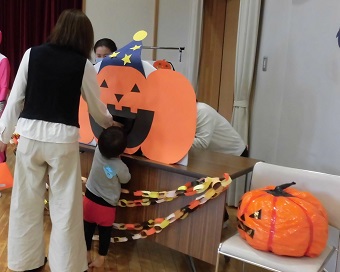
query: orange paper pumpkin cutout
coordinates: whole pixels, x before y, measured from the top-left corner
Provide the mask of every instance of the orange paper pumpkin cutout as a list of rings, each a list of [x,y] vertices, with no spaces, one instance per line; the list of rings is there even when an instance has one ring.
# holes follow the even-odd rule
[[[196,127],[196,95],[189,81],[181,74],[172,70],[164,69],[153,71],[146,78],[141,59],[142,40],[147,36],[146,31],[140,30],[133,37],[133,41],[105,58],[101,62],[97,79],[101,89],[101,99],[106,105],[115,120],[123,124],[128,136],[128,144],[125,153],[132,154],[140,150],[147,158],[165,163],[175,163],[182,159],[187,153],[193,143]],[[90,143],[95,137],[99,137],[102,129],[87,112],[87,108],[84,101],[80,101],[80,142]],[[93,134],[90,133],[90,126]]]
[[[109,112],[114,116],[134,121],[129,129],[128,138],[128,148],[124,151],[129,154],[134,154],[140,147],[143,154],[150,159],[165,163],[173,163],[177,162],[184,157],[190,148],[194,138],[196,126],[196,98],[195,93],[189,81],[180,73],[170,70],[157,70],[153,72],[146,78],[138,71],[130,67],[110,66],[106,66],[99,73],[97,78],[101,88],[101,100],[108,105]],[[81,130],[89,127],[87,112],[82,112],[83,118],[81,118]],[[81,132],[82,141],[86,140],[89,143],[95,137],[88,132]],[[92,132],[96,129],[92,119]],[[80,106],[84,110],[86,106]],[[82,101],[81,105],[86,102]]]
[[[0,190],[13,187],[13,178],[8,166],[6,162],[2,162],[4,163],[0,163]]]
[[[307,192],[303,192],[287,187],[296,183],[291,183],[275,187],[271,186],[247,192],[243,196],[237,212],[238,226],[238,231],[241,237],[247,241],[254,248],[265,251],[270,251],[278,255],[282,255],[298,257],[304,256],[315,257],[321,254],[327,244],[328,234],[328,221],[326,212],[321,203],[311,194]]]
[[[157,69],[173,69],[173,68],[171,64],[172,63],[170,63],[164,59],[162,60],[158,60],[154,62],[153,66]]]

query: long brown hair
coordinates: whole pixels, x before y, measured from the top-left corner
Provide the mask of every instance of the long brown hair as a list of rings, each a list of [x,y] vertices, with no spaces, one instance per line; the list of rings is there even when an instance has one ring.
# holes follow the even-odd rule
[[[77,51],[87,58],[90,58],[93,45],[94,41],[94,34],[92,24],[89,19],[81,10],[73,9],[69,9],[63,11],[59,17],[57,22],[49,38],[50,43],[69,47]]]

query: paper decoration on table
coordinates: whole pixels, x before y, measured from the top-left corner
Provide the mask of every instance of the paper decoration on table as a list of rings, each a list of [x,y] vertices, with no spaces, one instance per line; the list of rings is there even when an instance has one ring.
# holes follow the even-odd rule
[[[114,223],[112,228],[119,230],[124,230],[125,236],[119,237],[111,237],[111,243],[124,242],[145,238],[154,234],[158,234],[167,227],[179,219],[185,219],[193,212],[212,199],[216,198],[223,192],[228,189],[232,181],[229,174],[225,173],[223,179],[206,177],[196,181],[197,185],[193,186],[192,182],[178,188],[181,192],[180,196],[191,196],[197,193],[201,193],[201,195],[197,197],[187,205],[175,211],[164,218],[159,218],[151,219],[138,223]],[[159,192],[139,191],[140,192],[145,193],[146,198],[162,200],[166,195],[173,194],[173,191],[163,192]],[[92,240],[97,240],[99,239],[98,235],[94,235]],[[138,231],[138,233],[127,232],[126,230],[133,231]],[[130,207],[145,206],[143,205],[134,205]],[[195,192],[190,189],[196,189]],[[138,193],[138,191],[134,193]]]
[[[196,95],[188,79],[178,72],[168,69],[162,69],[156,70],[147,75],[144,70],[141,58],[142,41],[148,34],[142,30],[133,35],[133,41],[105,58],[101,62],[97,78],[101,91],[101,98],[116,121],[123,123],[128,136],[128,146],[124,152],[131,155],[139,151],[149,159],[168,164],[180,161],[188,152],[193,142],[196,128]],[[80,142],[88,144],[100,135],[102,128],[88,114],[86,103],[81,99],[80,108]]]

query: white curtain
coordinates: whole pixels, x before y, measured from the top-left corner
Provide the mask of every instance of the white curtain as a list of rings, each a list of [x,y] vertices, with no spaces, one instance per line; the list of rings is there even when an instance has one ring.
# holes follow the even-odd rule
[[[246,143],[248,143],[249,111],[249,99],[252,86],[256,52],[259,20],[260,16],[261,0],[241,0],[240,5],[238,26],[237,45],[236,51],[234,93],[234,100],[232,120],[232,125],[241,136]],[[227,204],[231,206],[237,206],[240,198],[244,192],[245,188],[245,183],[246,177],[240,177],[242,178],[235,179],[228,190]]]

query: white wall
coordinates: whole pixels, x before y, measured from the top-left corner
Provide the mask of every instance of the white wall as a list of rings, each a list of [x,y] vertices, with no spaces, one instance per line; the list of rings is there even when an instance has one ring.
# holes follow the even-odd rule
[[[340,130],[339,120],[340,116],[340,49],[337,43],[336,34],[340,25],[339,13],[340,5],[340,0],[331,0],[323,1],[313,0],[305,1],[301,0],[285,1],[268,0],[265,4],[259,62],[251,132],[251,148],[252,155],[267,162],[325,172],[332,174],[340,174],[339,138]],[[266,73],[261,70],[263,56],[268,56],[268,69]]]
[[[95,37],[95,41],[101,38],[107,37],[115,41],[118,48],[120,48],[132,41],[132,38],[135,33],[140,30],[144,30],[148,32],[148,35],[143,42],[144,45],[151,44],[153,40],[154,24],[154,20],[155,0],[145,0],[141,1],[129,0],[86,0],[85,12],[91,21],[93,25]],[[143,57],[148,58],[152,58],[150,52],[143,52]]]
[[[203,0],[160,0],[160,6],[158,30],[158,46],[175,47],[185,47],[185,49],[181,55],[181,62],[179,51],[175,50],[157,50],[157,59],[166,59],[174,65],[175,69],[186,76],[192,83],[196,89],[197,74],[199,62],[199,55],[200,46]]]
[[[340,175],[340,49],[337,43],[336,35],[340,26],[340,0],[321,1],[317,0],[297,0],[285,1],[265,0],[262,33],[259,54],[259,60],[252,118],[250,141],[251,157],[263,160],[270,163]],[[262,60],[264,56],[268,57],[268,67],[266,72],[261,70]],[[332,234],[336,242],[340,234]],[[337,270],[340,271],[340,263]]]
[[[179,63],[179,52],[176,50],[157,50],[157,59],[165,59],[173,63],[175,69],[184,75],[195,85],[196,79],[199,51],[199,45],[196,40],[199,39],[202,7],[203,0],[159,0],[159,11],[158,28],[155,28],[155,0],[145,0],[141,1],[131,0],[86,0],[85,12],[88,16],[93,24],[95,35],[95,40],[105,37],[113,39],[119,48],[131,41],[134,33],[142,29],[148,31],[148,36],[143,42],[143,46],[182,47],[186,47],[182,54],[182,61]],[[153,49],[142,49],[142,60],[152,60]],[[157,36],[158,44],[153,44],[155,29],[158,29]]]

